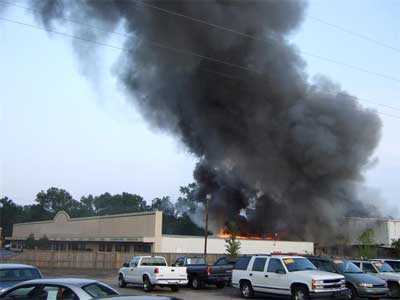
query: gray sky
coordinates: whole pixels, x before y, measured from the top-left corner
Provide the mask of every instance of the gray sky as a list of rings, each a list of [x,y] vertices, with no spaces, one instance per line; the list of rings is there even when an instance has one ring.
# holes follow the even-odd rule
[[[105,48],[93,53],[91,64],[98,76],[89,78],[84,75],[88,72],[81,67],[74,53],[70,39],[30,28],[0,21],[0,132],[2,145],[0,151],[0,194],[10,197],[19,203],[31,203],[38,191],[54,186],[66,189],[77,198],[87,194],[114,193],[127,192],[141,194],[147,201],[157,196],[170,195],[174,200],[178,195],[179,186],[192,182],[192,172],[196,159],[186,152],[185,148],[175,142],[174,138],[153,130],[142,120],[129,100],[124,97],[113,75],[114,63],[120,52]],[[305,23],[291,38],[301,51],[318,55],[361,67],[368,70],[397,77],[400,66],[400,50],[396,51],[366,41],[315,21],[315,17],[370,37],[400,49],[400,21],[398,17],[400,10],[400,2],[395,0],[346,0],[327,1],[317,0],[310,2]],[[384,126],[382,140],[376,152],[377,164],[366,172],[366,185],[372,189],[372,199],[384,199],[398,208],[397,200],[400,191],[395,179],[400,167],[400,147],[397,128],[400,124],[400,110],[393,110],[363,102],[367,106],[388,114],[397,115],[399,119],[382,116]],[[324,74],[341,84],[344,89],[361,98],[400,108],[399,95],[399,82],[364,73],[305,55],[309,75]],[[4,16],[8,18],[34,24],[31,16],[23,10],[11,7]],[[115,36],[106,43],[117,45],[122,41]]]

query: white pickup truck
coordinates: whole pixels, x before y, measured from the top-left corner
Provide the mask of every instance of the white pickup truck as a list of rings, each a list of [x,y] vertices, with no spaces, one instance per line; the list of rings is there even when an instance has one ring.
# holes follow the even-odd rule
[[[154,286],[170,287],[172,291],[178,291],[179,287],[188,283],[186,267],[169,267],[164,257],[160,256],[135,256],[129,263],[125,263],[123,267],[119,271],[118,278],[119,286],[124,287],[128,284],[141,285],[146,292],[150,292]]]
[[[245,256],[240,258],[235,265],[232,275],[232,286],[240,289],[243,298],[252,298],[255,292],[284,296],[291,296],[293,300],[307,300],[311,298],[331,298],[348,299],[349,295],[349,291],[345,286],[345,278],[341,275],[322,271],[318,271],[314,265],[306,258],[299,256],[289,256],[267,255],[263,256]]]

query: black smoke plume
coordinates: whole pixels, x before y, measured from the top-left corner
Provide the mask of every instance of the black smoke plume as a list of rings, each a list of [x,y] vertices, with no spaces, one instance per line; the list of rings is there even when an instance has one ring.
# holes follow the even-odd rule
[[[357,186],[363,182],[363,172],[369,164],[380,137],[381,122],[375,112],[361,107],[356,99],[325,78],[319,78],[311,83],[305,72],[305,63],[294,45],[289,42],[288,35],[298,28],[303,18],[306,5],[303,1],[283,0],[248,1],[226,0],[192,1],[134,1],[122,0],[88,1],[37,0],[32,3],[38,20],[47,27],[68,26],[77,34],[85,33],[102,41],[106,40],[106,33],[80,25],[89,22],[93,26],[111,31],[123,28],[126,33],[125,49],[115,67],[118,78],[129,96],[149,123],[175,136],[193,153],[200,158],[194,174],[199,186],[199,200],[209,193],[213,196],[210,205],[215,228],[233,219],[243,232],[264,234],[274,232],[285,232],[287,238],[320,239],[334,229],[342,217],[350,214],[367,215],[369,210],[357,196]],[[232,29],[242,35],[188,19],[183,15]],[[73,24],[65,19],[78,21]]]

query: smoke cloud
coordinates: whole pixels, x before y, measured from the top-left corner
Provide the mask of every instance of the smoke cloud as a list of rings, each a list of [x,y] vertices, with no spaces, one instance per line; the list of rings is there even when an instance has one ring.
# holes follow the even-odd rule
[[[116,73],[127,94],[150,124],[175,136],[200,160],[193,174],[200,187],[198,195],[200,200],[211,193],[210,210],[214,228],[221,226],[227,221],[235,221],[243,232],[259,234],[280,232],[285,238],[321,240],[337,227],[344,215],[369,215],[370,208],[358,197],[358,187],[363,181],[363,173],[371,162],[371,156],[380,139],[381,122],[376,113],[360,106],[357,100],[328,79],[321,77],[310,81],[305,72],[305,63],[295,46],[289,42],[288,35],[297,30],[304,16],[306,2],[289,0],[273,1],[231,1],[227,0],[189,1],[142,1],[64,1],[42,0],[33,2],[37,19],[49,28],[62,24],[71,26],[74,32],[82,34],[82,25],[65,22],[65,17],[110,30],[122,27],[127,34],[124,47],[131,50],[122,53],[115,67]],[[232,29],[256,37],[250,38],[167,13],[161,8]],[[92,38],[105,39],[107,35],[93,29]]]

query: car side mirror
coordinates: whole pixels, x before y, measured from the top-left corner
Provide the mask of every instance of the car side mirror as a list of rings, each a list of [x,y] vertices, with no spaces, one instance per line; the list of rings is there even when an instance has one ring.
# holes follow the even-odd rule
[[[123,267],[129,267],[129,263],[125,263],[127,262],[123,263]]]
[[[286,274],[285,270],[281,269],[279,269],[275,271],[277,272],[275,273],[280,274]]]
[[[177,265],[174,263],[170,266],[175,267]]]

